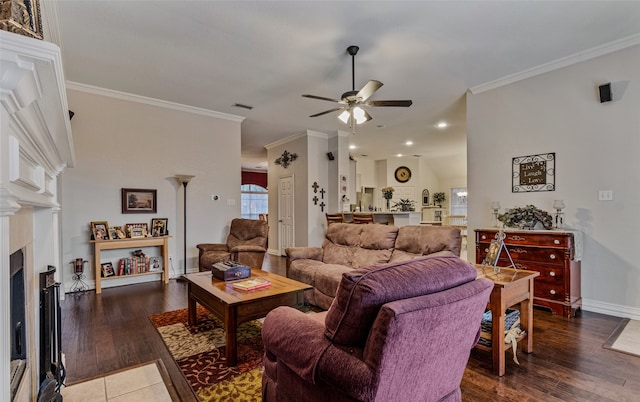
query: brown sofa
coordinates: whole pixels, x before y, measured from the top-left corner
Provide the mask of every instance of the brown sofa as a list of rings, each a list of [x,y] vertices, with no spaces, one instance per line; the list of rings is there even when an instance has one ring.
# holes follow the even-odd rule
[[[326,310],[330,307],[343,274],[362,267],[407,261],[426,255],[460,255],[461,247],[461,238],[460,229],[453,227],[427,226],[407,226],[399,227],[376,224],[362,225],[346,223],[336,223],[329,226],[322,247],[291,247],[286,249],[287,259],[287,277],[314,286],[311,290],[305,292],[305,301]]]

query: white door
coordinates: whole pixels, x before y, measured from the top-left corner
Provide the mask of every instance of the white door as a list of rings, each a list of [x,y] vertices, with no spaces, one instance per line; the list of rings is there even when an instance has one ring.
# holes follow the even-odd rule
[[[278,225],[280,255],[285,255],[285,248],[294,246],[294,176],[288,176],[279,178],[279,183],[278,200],[279,198]]]

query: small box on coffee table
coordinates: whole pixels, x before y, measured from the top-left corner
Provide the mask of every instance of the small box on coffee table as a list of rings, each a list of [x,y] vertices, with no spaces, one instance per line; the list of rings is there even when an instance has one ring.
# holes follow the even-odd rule
[[[242,279],[247,278],[251,276],[251,269],[247,266],[236,262],[230,261],[226,261],[213,264],[212,269],[212,276],[218,279],[226,281]]]

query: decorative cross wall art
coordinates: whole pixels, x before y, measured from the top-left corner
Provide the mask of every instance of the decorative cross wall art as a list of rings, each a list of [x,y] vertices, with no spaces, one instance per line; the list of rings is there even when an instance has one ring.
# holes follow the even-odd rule
[[[320,190],[320,191],[322,199],[324,199],[324,195],[326,191],[323,189]]]
[[[512,158],[512,193],[525,192],[555,191],[555,153],[542,154],[517,157]]]
[[[292,162],[296,160],[298,156],[296,153],[289,153],[286,149],[281,156],[275,160],[275,164],[280,165],[284,168],[287,169],[291,162]]]
[[[323,201],[319,204],[321,208],[321,212],[324,212],[324,208],[326,205]]]
[[[314,182],[312,186],[311,187],[313,188],[314,192],[315,193],[319,192],[318,191],[319,186],[317,182]]]
[[[314,196],[312,199],[312,200],[314,203],[314,205],[319,205],[317,204],[319,200],[317,196]]]

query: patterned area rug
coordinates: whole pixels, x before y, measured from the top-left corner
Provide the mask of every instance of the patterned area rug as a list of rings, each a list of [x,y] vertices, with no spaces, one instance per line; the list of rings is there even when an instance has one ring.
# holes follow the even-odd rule
[[[197,325],[192,327],[188,325],[188,309],[183,309],[149,316],[175,360],[199,398],[201,402],[218,401],[261,401],[262,360],[263,348],[261,333],[262,323],[258,320],[242,324],[238,329],[238,366],[228,367],[225,356],[225,339],[223,323],[213,316],[204,308],[198,305],[197,310]]]

